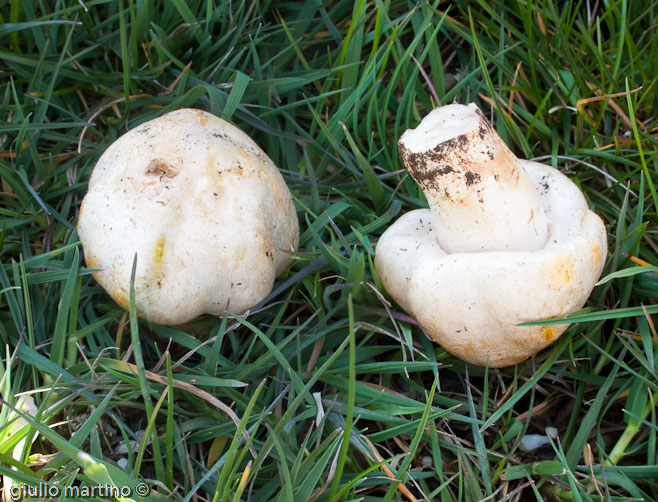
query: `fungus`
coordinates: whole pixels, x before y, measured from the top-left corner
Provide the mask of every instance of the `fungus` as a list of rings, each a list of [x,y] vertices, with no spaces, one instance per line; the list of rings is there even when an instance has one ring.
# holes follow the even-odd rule
[[[401,307],[415,317],[428,335],[456,357],[473,364],[492,367],[509,366],[526,359],[551,343],[567,329],[568,324],[539,326],[517,326],[524,322],[564,316],[583,307],[602,271],[607,245],[605,227],[601,219],[591,211],[578,187],[559,171],[539,163],[516,158],[474,104],[442,106],[432,111],[415,130],[405,131],[397,145],[405,166],[426,195],[430,208],[411,211],[400,218],[381,236],[376,248],[375,267],[385,288]]]
[[[100,158],[94,169],[80,210],[78,232],[87,265],[100,270],[93,276],[121,307],[128,309],[132,265],[136,254],[135,297],[136,312],[139,316],[157,324],[182,324],[202,314],[223,315],[228,304],[232,312],[242,313],[258,303],[271,291],[274,280],[292,261],[289,252],[295,250],[299,237],[298,221],[289,191],[279,171],[266,154],[242,131],[223,120],[201,110],[181,109],[139,125],[115,141]]]

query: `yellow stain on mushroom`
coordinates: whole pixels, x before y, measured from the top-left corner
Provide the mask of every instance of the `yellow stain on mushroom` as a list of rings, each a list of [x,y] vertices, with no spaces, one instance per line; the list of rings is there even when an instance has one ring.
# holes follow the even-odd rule
[[[207,118],[205,117],[204,113],[203,113],[199,111],[198,116],[199,121],[202,126],[207,126],[208,122]]]
[[[220,172],[217,171],[218,161],[216,155],[209,154],[206,159],[205,162],[204,176],[206,176],[212,179]]]
[[[244,259],[246,255],[246,251],[244,247],[240,247],[235,250],[234,259],[237,261],[241,261]]]
[[[153,277],[160,286],[161,275],[163,264],[163,259],[166,241],[166,237],[162,236],[156,242],[153,258]]]
[[[129,310],[130,301],[129,300],[128,293],[123,289],[122,289],[111,295],[112,299],[122,308],[125,310]]]
[[[540,329],[540,333],[544,339],[547,343],[552,341],[556,336],[555,330],[553,326],[542,326]]]
[[[160,237],[156,242],[154,258],[154,263],[156,267],[161,267],[164,250],[166,239],[165,237]]]
[[[95,269],[100,268],[102,268],[98,266],[98,261],[95,255],[91,253],[85,253],[85,261],[88,268]],[[95,272],[91,275],[95,275],[99,273],[98,272]]]
[[[558,289],[569,283],[574,275],[573,267],[574,265],[572,259],[566,255],[560,255],[547,266],[544,274],[547,280],[547,284],[551,287]]]
[[[600,256],[600,248],[599,246],[595,246],[592,250],[593,260],[595,262],[599,262]]]
[[[278,186],[276,182],[272,182],[271,184],[272,192],[274,193],[275,197],[279,198],[280,196],[280,194]]]

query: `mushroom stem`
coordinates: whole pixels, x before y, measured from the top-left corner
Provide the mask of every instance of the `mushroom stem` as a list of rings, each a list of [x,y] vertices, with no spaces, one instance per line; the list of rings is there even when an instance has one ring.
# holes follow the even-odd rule
[[[543,247],[548,238],[548,221],[540,202],[540,197],[533,183],[513,154],[491,126],[474,103],[467,106],[455,104],[437,108],[424,118],[416,129],[406,131],[399,140],[398,146],[403,163],[425,194],[435,217],[438,243],[447,253],[494,251],[534,251]]]

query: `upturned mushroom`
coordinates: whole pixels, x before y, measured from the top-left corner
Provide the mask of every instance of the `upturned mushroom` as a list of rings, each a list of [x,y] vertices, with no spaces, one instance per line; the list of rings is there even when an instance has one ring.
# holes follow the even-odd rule
[[[137,315],[155,323],[173,325],[187,322],[202,314],[222,315],[228,306],[232,312],[242,313],[261,301],[271,291],[274,280],[291,262],[290,252],[296,249],[299,237],[298,221],[289,191],[280,173],[269,157],[244,133],[224,120],[200,110],[180,109],[139,125],[115,141],[101,156],[94,169],[80,210],[78,232],[87,266],[100,270],[93,276],[121,307],[128,309],[132,265],[136,254],[135,301]]]
[[[567,330],[568,324],[537,326],[517,326],[524,322],[564,316],[579,309],[584,305],[601,273],[605,261],[607,242],[604,223],[588,206],[579,188],[558,170],[539,163],[516,158],[490,125],[474,103],[467,106],[454,104],[434,109],[416,129],[406,131],[398,141],[399,152],[408,171],[426,195],[430,208],[414,210],[402,216],[382,235],[376,247],[375,267],[385,288],[401,307],[415,317],[428,335],[453,355],[472,364],[504,367],[520,362],[547,346]]]

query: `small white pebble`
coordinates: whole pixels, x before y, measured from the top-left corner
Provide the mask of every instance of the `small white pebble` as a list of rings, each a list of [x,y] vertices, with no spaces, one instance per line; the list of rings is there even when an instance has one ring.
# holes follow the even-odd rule
[[[558,438],[558,429],[555,427],[550,427],[550,426],[545,428],[545,432],[547,436],[554,440]]]
[[[125,454],[129,453],[129,449],[125,441],[121,441],[117,447],[115,451],[118,454]],[[139,447],[139,442],[135,440],[130,440],[130,451],[136,451]]]
[[[134,434],[137,439],[136,440],[130,439],[130,450],[134,452],[137,451],[146,433],[146,430],[136,430]],[[115,450],[117,454],[125,454],[129,453],[128,447],[125,441],[121,441]],[[150,444],[150,438],[147,442],[147,444]]]
[[[433,461],[432,457],[428,456],[424,456],[421,460],[421,464],[423,468],[431,468],[433,465]]]
[[[117,466],[122,469],[125,470],[127,467],[128,463],[128,459],[126,458],[121,458],[117,460]]]
[[[522,437],[519,445],[519,449],[524,452],[528,452],[534,450],[543,446],[549,444],[549,438],[545,435],[534,434],[530,434]]]

